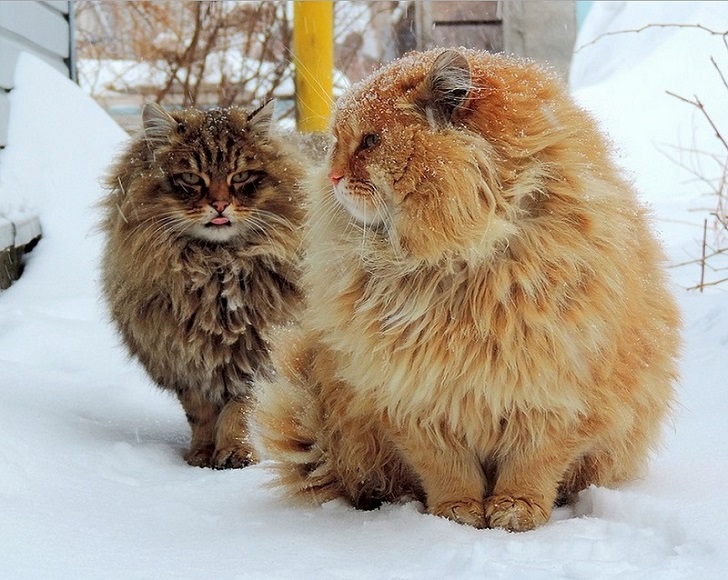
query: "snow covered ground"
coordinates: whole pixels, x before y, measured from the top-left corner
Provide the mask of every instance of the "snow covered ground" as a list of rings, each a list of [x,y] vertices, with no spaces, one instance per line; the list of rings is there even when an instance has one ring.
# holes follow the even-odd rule
[[[425,514],[419,504],[389,505],[372,512],[358,512],[340,502],[308,508],[290,506],[266,485],[272,480],[264,465],[223,472],[188,467],[180,457],[189,433],[179,403],[154,388],[137,365],[127,360],[106,318],[97,287],[100,238],[94,230],[99,215],[92,207],[101,194],[99,178],[127,136],[78,88],[30,56],[20,59],[11,108],[10,147],[1,153],[0,213],[39,211],[45,238],[29,256],[25,276],[0,296],[0,576],[4,578],[293,578],[330,579],[568,578],[715,579],[728,577],[728,473],[726,360],[728,356],[728,284],[697,293],[684,290],[699,280],[695,265],[672,269],[677,294],[684,310],[685,343],[680,402],[661,451],[644,479],[619,490],[586,489],[575,508],[560,508],[544,528],[521,534],[468,528]],[[576,52],[571,84],[581,103],[599,117],[619,148],[619,158],[656,212],[656,223],[674,264],[698,255],[704,212],[692,211],[712,204],[705,185],[692,181],[691,173],[667,157],[677,155],[675,147],[721,153],[719,144],[697,111],[665,93],[666,89],[690,98],[697,93],[728,128],[728,93],[709,62],[710,55],[728,72],[728,51],[721,38],[693,28],[662,28],[606,37]],[[647,23],[701,23],[716,30],[728,30],[728,5],[717,2],[596,2],[578,39],[581,46],[603,32],[638,28]],[[682,161],[693,168],[703,157],[691,153]]]

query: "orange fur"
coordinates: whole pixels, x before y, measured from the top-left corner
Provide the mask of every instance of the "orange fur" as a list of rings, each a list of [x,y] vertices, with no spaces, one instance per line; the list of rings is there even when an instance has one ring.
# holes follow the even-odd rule
[[[304,282],[308,297],[304,330],[279,342],[279,376],[263,384],[255,416],[257,440],[264,454],[276,460],[283,482],[293,494],[312,496],[318,502],[342,496],[363,507],[413,494],[424,500],[429,512],[472,525],[528,530],[547,522],[553,505],[591,484],[613,486],[640,475],[673,399],[679,343],[679,315],[662,270],[663,253],[649,230],[648,215],[610,158],[608,145],[589,116],[577,107],[554,76],[529,63],[471,50],[417,52],[385,67],[345,95],[336,106],[332,129],[336,142],[325,171],[311,177]]]

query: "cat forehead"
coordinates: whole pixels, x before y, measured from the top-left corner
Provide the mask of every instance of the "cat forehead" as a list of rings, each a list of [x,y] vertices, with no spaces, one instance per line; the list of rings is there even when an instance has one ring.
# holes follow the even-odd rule
[[[364,107],[375,105],[380,100],[393,101],[407,96],[422,84],[438,53],[431,51],[423,53],[413,53],[384,65],[367,78],[353,85],[340,99],[339,106],[343,109],[348,109]]]
[[[426,70],[425,66],[413,67],[401,67],[402,63],[394,63],[401,66],[390,66],[380,70],[371,77],[351,87],[341,98],[337,106],[337,119],[349,121],[357,117],[364,118],[378,118],[398,107],[403,103],[407,103],[416,89],[421,86],[425,79]]]
[[[180,132],[190,137],[209,135],[220,137],[232,133],[244,133],[248,126],[248,117],[244,110],[232,108],[221,109],[179,111],[172,114],[179,124]]]
[[[373,83],[361,87],[356,91],[349,94],[337,106],[334,117],[333,130],[337,137],[354,136],[374,130],[382,131],[402,120],[407,116],[408,110],[407,106],[412,104],[414,89],[421,84],[423,76],[409,83],[389,83],[385,84]]]
[[[385,129],[398,119],[403,120],[411,113],[411,107],[427,79],[430,70],[441,49],[425,52],[411,53],[382,67],[366,79],[352,86],[337,102],[334,119],[334,131],[343,135],[347,133],[359,134],[375,128]]]

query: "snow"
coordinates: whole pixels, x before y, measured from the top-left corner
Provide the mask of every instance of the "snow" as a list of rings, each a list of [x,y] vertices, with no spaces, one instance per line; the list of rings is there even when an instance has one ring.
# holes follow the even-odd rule
[[[389,505],[372,512],[359,512],[340,502],[305,507],[289,505],[269,485],[273,478],[264,464],[232,472],[189,468],[180,457],[189,432],[180,404],[153,386],[137,364],[126,358],[99,299],[97,265],[101,239],[94,229],[100,214],[92,207],[103,192],[98,181],[127,136],[89,97],[38,60],[24,54],[18,64],[11,102],[9,145],[0,155],[0,213],[39,213],[45,237],[28,258],[24,277],[0,295],[0,557],[3,578],[314,578],[318,579],[571,578],[718,579],[728,573],[728,521],[724,501],[728,488],[728,451],[725,422],[728,406],[724,361],[728,358],[728,286],[709,288],[702,294],[684,289],[698,281],[696,265],[670,269],[685,318],[685,345],[678,407],[662,448],[643,479],[617,490],[591,488],[582,493],[575,508],[560,508],[544,528],[521,534],[467,528],[423,513],[420,504]],[[620,150],[618,156],[656,213],[655,223],[675,264],[697,254],[704,212],[691,211],[711,204],[706,186],[665,155],[680,146],[721,154],[718,142],[697,111],[665,93],[667,89],[687,97],[699,95],[727,127],[726,91],[708,60],[710,54],[728,71],[728,51],[720,38],[695,29],[664,28],[606,37],[576,52],[571,84],[580,102],[596,114]],[[728,9],[715,2],[606,2],[593,5],[576,46],[580,46],[604,31],[638,28],[649,22],[700,22],[717,30],[728,30]]]

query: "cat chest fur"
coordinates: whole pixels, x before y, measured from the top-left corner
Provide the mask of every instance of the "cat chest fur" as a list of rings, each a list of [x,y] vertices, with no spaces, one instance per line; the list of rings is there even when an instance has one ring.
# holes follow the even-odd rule
[[[288,279],[292,272],[291,266],[268,259],[243,256],[238,252],[221,247],[214,251],[191,248],[181,254],[180,258],[168,264],[163,276],[154,281],[156,288],[151,292],[147,289],[140,289],[134,323],[127,326],[127,338],[152,375],[161,385],[175,390],[189,386],[199,389],[212,399],[245,394],[254,373],[266,371],[269,363],[267,338],[270,328],[291,318],[298,299],[297,287]],[[146,337],[134,336],[140,332],[146,333]],[[148,340],[151,335],[158,337],[153,341]]]
[[[518,407],[550,409],[574,417],[584,413],[589,400],[582,390],[590,375],[588,361],[605,344],[601,336],[587,336],[577,323],[556,328],[551,324],[538,322],[551,317],[545,312],[562,310],[560,319],[567,315],[557,296],[539,302],[525,296],[501,295],[497,278],[509,276],[508,271],[465,271],[453,276],[430,272],[397,281],[356,276],[318,293],[331,306],[318,310],[317,322],[327,331],[327,344],[342,355],[341,375],[366,399],[395,415],[408,416],[425,413],[424,420],[458,422],[466,399],[473,403],[467,407],[480,418],[476,422],[496,420]],[[569,365],[553,363],[566,357],[572,360]],[[579,312],[570,312],[571,316],[578,318]]]

